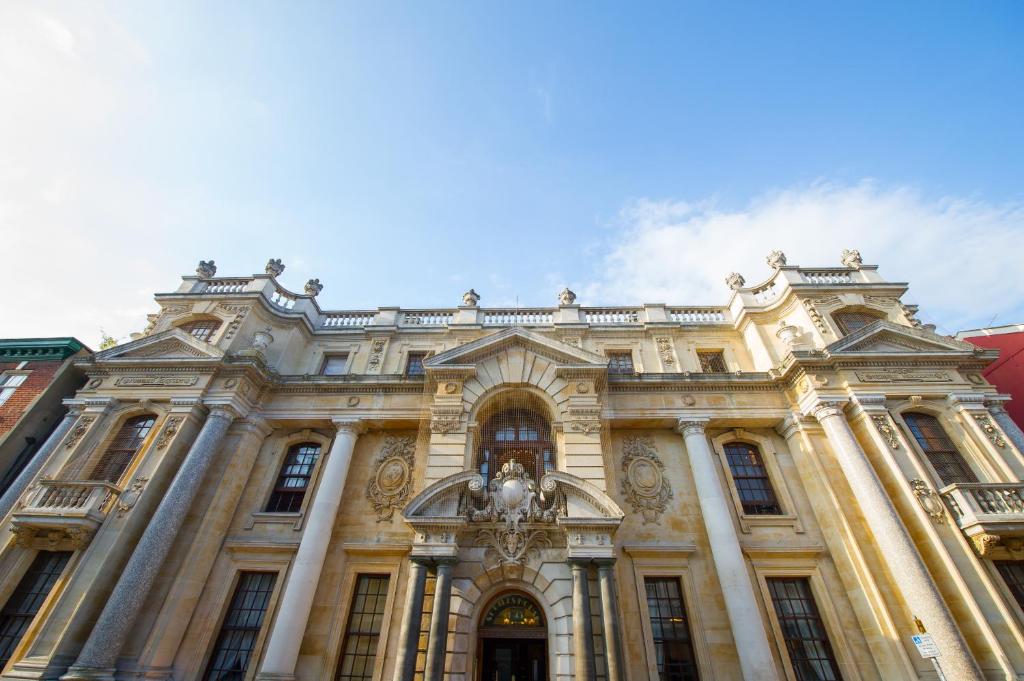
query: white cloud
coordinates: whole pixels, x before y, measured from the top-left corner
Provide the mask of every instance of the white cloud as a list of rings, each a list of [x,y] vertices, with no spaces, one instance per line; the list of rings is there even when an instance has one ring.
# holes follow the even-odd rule
[[[852,186],[822,183],[764,194],[741,209],[722,209],[714,198],[696,202],[633,200],[621,212],[599,274],[585,289],[585,300],[606,303],[666,302],[674,304],[717,304],[729,295],[722,279],[731,271],[741,272],[752,286],[770,275],[764,256],[774,248],[785,251],[790,264],[837,266],[843,248],[859,248],[866,263],[880,265],[880,273],[889,281],[908,281],[912,288],[904,300],[921,304],[921,317],[948,333],[969,326],[1024,321],[1024,276],[1021,272],[1021,255],[1024,244],[1024,205],[1018,203],[995,204],[981,200],[951,197],[930,199],[910,187],[884,188],[868,179]]]

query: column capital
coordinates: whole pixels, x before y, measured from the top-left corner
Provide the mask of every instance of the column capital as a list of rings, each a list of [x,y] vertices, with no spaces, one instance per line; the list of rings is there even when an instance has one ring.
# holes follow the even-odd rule
[[[710,418],[706,417],[693,417],[687,416],[678,418],[675,430],[684,436],[691,434],[696,434],[703,435]]]
[[[983,411],[986,407],[986,400],[988,396],[980,393],[966,392],[952,392],[947,395],[946,400],[947,405],[958,411]]]
[[[354,435],[358,435],[366,431],[366,421],[360,419],[348,417],[332,417],[331,421],[337,432],[346,432]]]
[[[805,413],[821,422],[825,419],[830,417],[837,416],[845,417],[844,412],[844,408],[848,404],[848,400],[844,399],[828,398],[830,399],[819,399],[812,403],[806,408]]]
[[[433,561],[437,569],[453,567],[458,561],[457,556],[436,556]]]
[[[569,557],[566,562],[573,568],[586,569],[593,561],[593,559],[589,557]]]
[[[886,395],[883,393],[854,393],[852,396],[852,403],[863,412],[882,413],[887,411],[886,402]]]
[[[234,424],[234,428],[241,432],[250,432],[255,433],[261,437],[267,437],[274,431],[273,427],[263,418],[258,416],[254,416],[250,414],[243,420],[239,420]]]
[[[120,405],[120,400],[112,397],[89,397],[81,400],[81,404],[85,411],[94,412],[99,412],[102,414],[108,414]]]
[[[616,563],[617,559],[614,557],[601,557],[599,558],[594,558],[593,563],[600,569],[609,569],[614,567]]]

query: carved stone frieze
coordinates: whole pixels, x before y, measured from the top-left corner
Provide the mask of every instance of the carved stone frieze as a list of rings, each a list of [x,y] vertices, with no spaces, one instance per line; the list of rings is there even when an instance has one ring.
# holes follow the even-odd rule
[[[123,376],[116,379],[115,385],[122,387],[178,387],[195,385],[198,380],[198,376],[152,375],[150,376]]]
[[[568,336],[564,338],[563,337],[562,342],[572,347],[579,348],[581,347],[581,338],[577,336]]]
[[[676,363],[673,345],[671,337],[657,337],[655,340],[659,355],[663,364],[667,367],[673,367]]]
[[[396,511],[401,509],[407,501],[413,486],[413,473],[415,450],[415,438],[408,436],[388,436],[372,464],[371,475],[367,488],[366,496],[375,510],[377,522],[390,520]]]
[[[499,529],[483,529],[478,532],[475,540],[477,544],[485,546],[487,550],[485,556],[492,561],[502,565],[522,565],[529,559],[538,557],[540,549],[551,547],[551,541],[546,530],[540,529],[531,530]]]
[[[929,517],[931,517],[935,522],[940,524],[944,522],[946,515],[945,508],[938,494],[935,490],[930,488],[926,482],[920,479],[911,479],[910,484],[912,489],[919,502]]]
[[[568,410],[567,426],[570,431],[583,433],[589,435],[599,433],[601,429],[600,414],[601,410],[600,407],[570,407]]]
[[[988,439],[995,445],[1000,448],[1006,448],[1006,443],[1000,432],[987,415],[974,415],[974,419],[985,433]]]
[[[184,419],[182,416],[172,416],[167,419],[166,424],[162,432],[155,445],[158,450],[166,447],[177,433]]]
[[[943,382],[952,382],[952,378],[948,372],[939,370],[919,370],[907,368],[892,368],[885,369],[855,372],[859,381],[867,383],[887,383],[920,382],[930,383]]]
[[[75,447],[82,438],[88,431],[92,424],[96,421],[96,417],[88,416],[83,416],[78,421],[74,428],[69,433],[65,442],[65,447],[69,449]]]
[[[805,299],[803,303],[812,322],[821,334],[825,335],[829,333],[828,327],[823,317],[817,309],[812,299]]]
[[[897,450],[900,446],[895,429],[886,415],[879,414],[870,416],[876,428],[893,450]]]
[[[436,405],[431,407],[431,432],[441,434],[447,434],[458,431],[462,424],[463,408],[461,404],[456,405]]]
[[[223,335],[224,340],[231,340],[237,333],[243,321],[251,310],[251,306],[223,304],[222,302],[217,308],[235,315],[228,324]]]
[[[642,514],[644,524],[660,522],[660,518],[673,494],[670,483],[664,476],[665,466],[659,457],[652,438],[645,436],[630,436],[624,439],[622,468],[624,475],[622,493],[630,502],[634,511]]]
[[[382,364],[384,351],[387,344],[387,340],[382,338],[372,339],[370,353],[367,366],[368,372],[378,372]]]
[[[130,511],[136,504],[140,498],[149,478],[141,477],[136,477],[127,490],[124,491],[118,498],[116,506],[116,513],[117,517],[122,517]]]

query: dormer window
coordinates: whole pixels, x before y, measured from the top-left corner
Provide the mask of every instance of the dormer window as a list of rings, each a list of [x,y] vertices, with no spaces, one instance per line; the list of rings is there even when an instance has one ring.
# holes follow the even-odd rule
[[[843,335],[848,335],[853,333],[882,318],[882,317],[868,312],[856,310],[846,310],[833,313],[832,317],[834,321]]]
[[[425,372],[423,362],[426,357],[426,352],[409,352],[407,360],[405,374],[408,377],[421,377],[425,375]]]
[[[199,320],[184,324],[179,328],[200,341],[209,342],[213,335],[221,325],[219,321],[213,320]]]

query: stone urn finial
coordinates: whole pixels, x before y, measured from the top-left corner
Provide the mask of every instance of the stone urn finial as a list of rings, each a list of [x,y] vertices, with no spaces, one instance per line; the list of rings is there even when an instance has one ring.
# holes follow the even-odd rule
[[[206,261],[200,260],[196,270],[198,277],[202,279],[208,279],[213,278],[216,274],[217,269],[214,260]]]
[[[799,329],[795,326],[787,324],[784,320],[780,320],[778,326],[776,333],[776,336],[791,349],[795,348],[797,344]]]
[[[771,268],[776,270],[779,269],[787,264],[787,259],[784,253],[780,250],[773,250],[768,255],[766,259],[767,263]]]
[[[859,270],[863,264],[861,255],[857,249],[844,249],[842,253],[841,263],[847,267],[855,270]]]
[[[272,259],[274,258],[268,260],[265,269],[266,274],[274,277],[278,277],[285,271],[285,265],[283,264],[281,259]]]
[[[732,272],[726,277],[725,282],[730,289],[735,290],[741,289],[745,284],[745,280],[743,276],[736,272]]]
[[[463,294],[463,305],[469,307],[476,307],[480,299],[480,295],[472,288]]]
[[[306,295],[315,297],[322,291],[323,287],[319,279],[310,279],[305,285],[304,290]]]
[[[575,301],[577,297],[575,293],[566,286],[559,294],[558,298],[559,298],[560,305],[565,306],[572,305]]]

